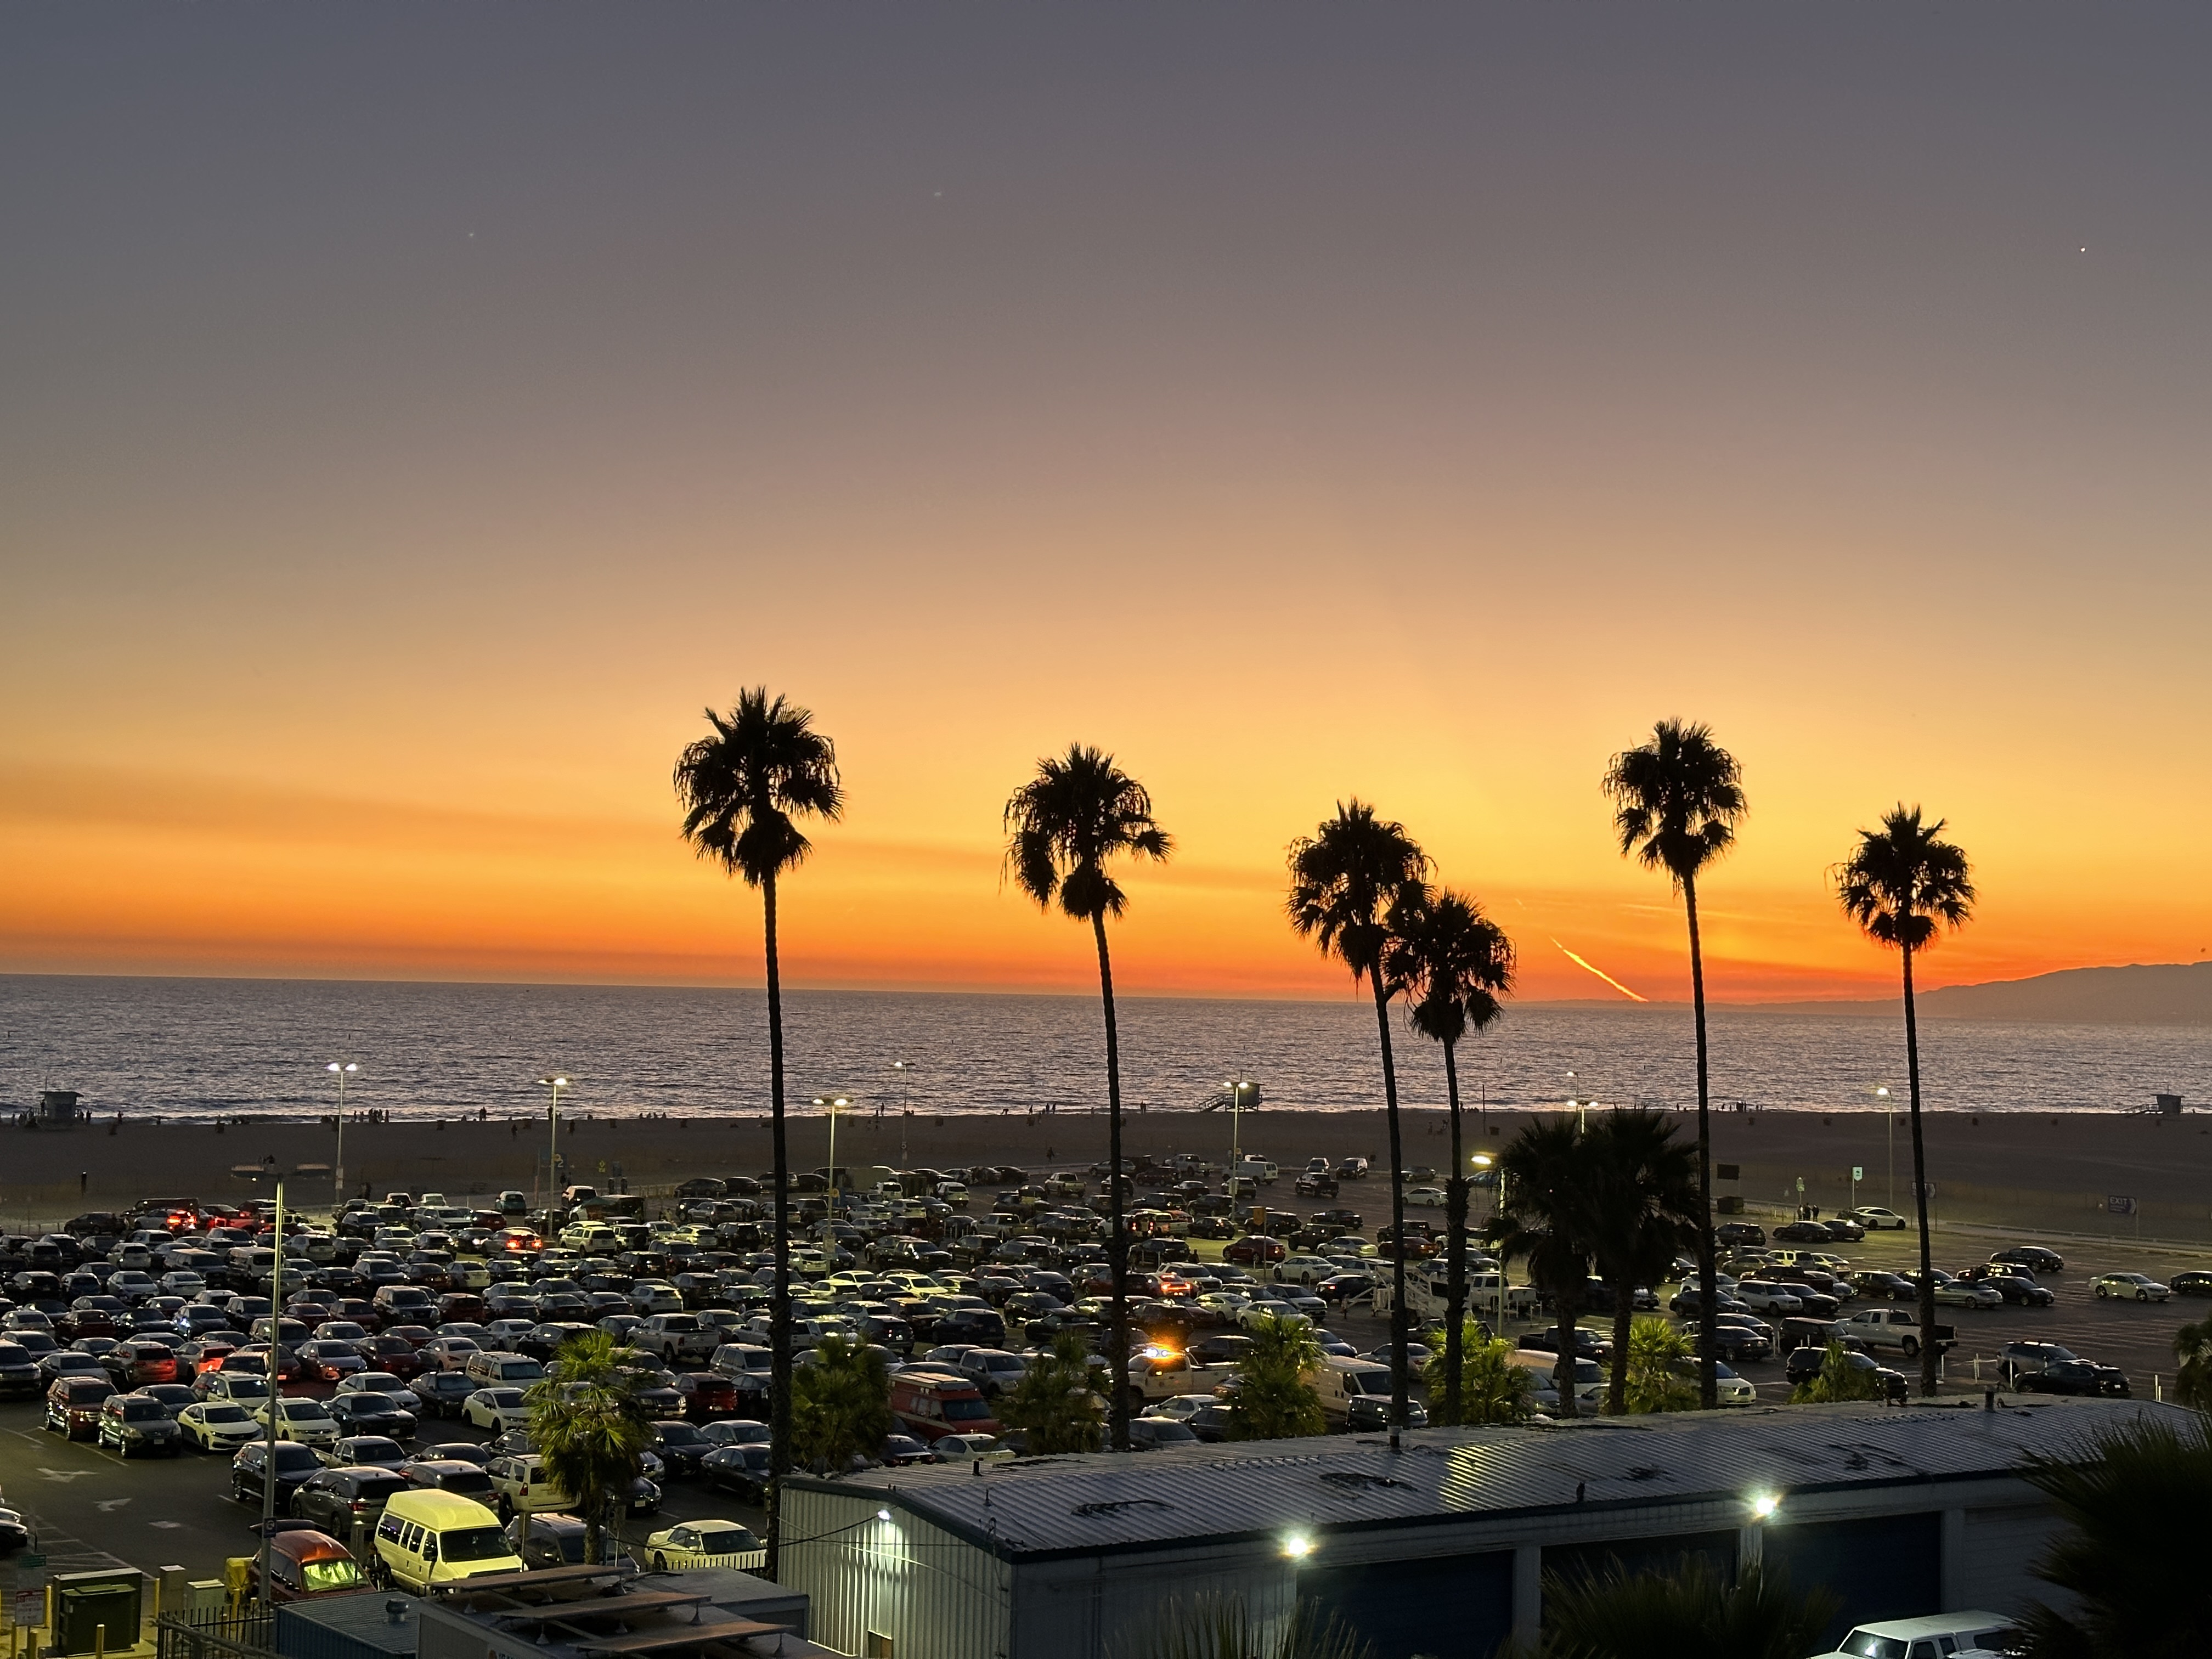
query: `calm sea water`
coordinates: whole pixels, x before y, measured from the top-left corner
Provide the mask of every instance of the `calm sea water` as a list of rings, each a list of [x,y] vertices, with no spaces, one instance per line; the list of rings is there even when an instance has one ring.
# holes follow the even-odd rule
[[[544,1102],[535,1079],[561,1070],[575,1081],[563,1104],[594,1115],[728,1113],[765,1109],[769,1072],[764,994],[744,990],[67,977],[0,976],[0,1102],[22,1107],[43,1088],[75,1088],[94,1111],[182,1117],[244,1113],[311,1116],[335,1100],[327,1060],[353,1059],[362,1066],[347,1103],[403,1116],[534,1110]],[[787,996],[789,1099],[842,1093],[863,1108],[901,1103],[894,1059],[911,1061],[911,1105],[934,1113],[1103,1103],[1103,1025],[1095,998],[798,991]],[[1157,1109],[1194,1109],[1238,1073],[1256,1079],[1267,1105],[1344,1110],[1381,1104],[1372,1004],[1347,998],[1340,1003],[1128,999],[1120,1004],[1126,1100]],[[1926,1100],[1936,1108],[1991,1111],[2146,1108],[2155,1091],[2212,1096],[2212,1030],[2200,1028],[1937,1021],[1923,1024]],[[1694,1040],[1686,1009],[1528,1006],[1462,1048],[1463,1099],[1514,1106],[1562,1103],[1571,1092],[1607,1102],[1694,1100]],[[1721,1011],[1712,1018],[1714,1098],[1765,1106],[1877,1109],[1875,1087],[1905,1092],[1900,1019]],[[1405,1103],[1442,1104],[1442,1062],[1435,1045],[1404,1034],[1396,1043]]]

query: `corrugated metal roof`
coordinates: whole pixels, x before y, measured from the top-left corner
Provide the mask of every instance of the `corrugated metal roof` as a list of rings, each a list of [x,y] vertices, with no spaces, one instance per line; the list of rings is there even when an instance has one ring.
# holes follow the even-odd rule
[[[801,1481],[808,1489],[858,1496],[866,1492],[1007,1558],[1048,1553],[1102,1551],[1256,1535],[1293,1528],[1364,1528],[1578,1506],[1634,1506],[1739,1498],[1747,1492],[1838,1490],[2007,1474],[2033,1452],[2057,1458],[2083,1455],[2101,1430],[2179,1408],[2144,1401],[2040,1399],[1985,1411],[1981,1404],[1787,1407],[1408,1433],[1395,1455],[1382,1436],[1334,1437],[1200,1447],[1126,1455],[1067,1455],[989,1465],[979,1479],[967,1464],[875,1471],[836,1482]]]

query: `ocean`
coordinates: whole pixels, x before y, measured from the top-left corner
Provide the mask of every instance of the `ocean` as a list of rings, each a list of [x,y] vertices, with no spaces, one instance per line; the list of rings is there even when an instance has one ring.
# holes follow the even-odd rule
[[[347,1107],[413,1118],[542,1110],[541,1076],[567,1074],[563,1109],[596,1115],[730,1114],[766,1109],[769,1071],[763,992],[732,989],[0,975],[0,1103],[21,1110],[46,1088],[76,1089],[94,1113],[189,1119],[236,1115],[311,1118],[335,1109],[331,1060],[357,1061]],[[1103,1020],[1096,997],[797,991],[786,994],[787,1101],[842,1094],[859,1110],[960,1112],[1103,1106]],[[1377,1108],[1382,1093],[1372,1003],[1348,995],[1341,1002],[1125,998],[1119,1006],[1126,1104],[1153,1110],[1195,1110],[1237,1075],[1256,1081],[1263,1107],[1329,1110]],[[2212,1094],[2212,1030],[2198,1027],[1945,1021],[1922,1022],[1923,1097],[1930,1109],[1986,1111],[2145,1110],[2154,1093]],[[1563,1106],[1569,1097],[1674,1106],[1695,1101],[1693,1029],[1684,1006],[1520,1006],[1460,1049],[1462,1102],[1515,1108]],[[1711,1017],[1713,1100],[1764,1107],[1875,1110],[1906,1097],[1901,1018],[1721,1009]],[[1442,1054],[1392,1013],[1403,1104],[1443,1104]]]

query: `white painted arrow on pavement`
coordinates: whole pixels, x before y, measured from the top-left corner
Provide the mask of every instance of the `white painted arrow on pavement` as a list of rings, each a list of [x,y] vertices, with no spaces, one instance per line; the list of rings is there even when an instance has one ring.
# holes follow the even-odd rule
[[[86,1470],[58,1470],[41,1466],[38,1472],[47,1480],[64,1484],[93,1472]]]
[[[128,1504],[131,1499],[128,1497],[106,1500],[100,1500],[95,1503],[95,1508],[104,1513],[111,1512]]]

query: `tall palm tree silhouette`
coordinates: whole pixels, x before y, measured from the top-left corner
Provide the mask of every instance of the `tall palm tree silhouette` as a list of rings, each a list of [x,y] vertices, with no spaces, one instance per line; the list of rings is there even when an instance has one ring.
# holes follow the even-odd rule
[[[1480,1032],[1500,1017],[1500,998],[1510,993],[1514,972],[1514,949],[1503,930],[1486,917],[1473,896],[1417,885],[1402,896],[1391,911],[1382,969],[1386,982],[1410,1000],[1409,1020],[1416,1030],[1441,1045],[1444,1060],[1449,1120],[1451,1175],[1447,1183],[1447,1297],[1442,1422],[1456,1425],[1462,1417],[1462,1327],[1466,1301],[1466,1232],[1469,1184],[1455,1059],[1456,1046],[1470,1030]]]
[[[842,816],[844,800],[832,739],[811,729],[812,714],[760,687],[743,692],[727,715],[705,711],[712,732],[685,748],[674,768],[674,787],[684,813],[682,832],[697,853],[763,892],[771,1067],[774,1280],[771,1305],[771,1474],[767,1504],[767,1573],[775,1576],[781,1544],[780,1481],[792,1466],[789,1194],[777,909],[779,878],[808,857],[812,847],[794,818],[811,816],[834,822]]]
[[[1374,808],[1355,799],[1338,804],[1335,815],[1322,823],[1314,836],[1296,840],[1288,850],[1291,884],[1286,907],[1293,929],[1348,966],[1357,983],[1364,978],[1372,988],[1381,1047],[1391,1169],[1392,1255],[1395,1297],[1392,1313],[1393,1435],[1406,1424],[1409,1393],[1404,1229],[1404,1168],[1393,1049],[1387,1008],[1392,990],[1381,963],[1389,937],[1388,917],[1394,906],[1424,879],[1429,861],[1401,823],[1377,819]]]
[[[1614,1415],[1625,1413],[1635,1286],[1659,1283],[1682,1244],[1696,1236],[1698,1195],[1694,1148],[1675,1139],[1676,1120],[1648,1110],[1626,1109],[1605,1113],[1591,1122],[1583,1145],[1588,1164],[1592,1225],[1591,1245],[1596,1272],[1613,1296],[1613,1342],[1608,1407]]]
[[[1127,1243],[1117,1023],[1106,919],[1123,915],[1127,896],[1107,869],[1108,861],[1121,855],[1165,860],[1172,851],[1172,839],[1154,821],[1149,792],[1115,765],[1113,756],[1077,743],[1064,756],[1040,760],[1036,776],[1016,791],[1004,808],[1007,866],[1018,886],[1044,908],[1056,899],[1064,915],[1091,922],[1096,945],[1103,1009],[1109,1097],[1111,1306],[1109,1355],[1112,1380],[1110,1418],[1113,1449],[1128,1450]]]
[[[1595,1227],[1593,1213],[1598,1197],[1593,1180],[1589,1140],[1571,1116],[1531,1121],[1507,1146],[1499,1158],[1501,1204],[1486,1230],[1502,1260],[1523,1257],[1531,1282],[1553,1300],[1558,1358],[1553,1372],[1561,1416],[1577,1416],[1576,1325],[1585,1299]]]
[[[1936,1393],[1937,1351],[1927,1335],[1936,1321],[1913,969],[1914,954],[1930,948],[1942,929],[1960,929],[1970,918],[1977,896],[1965,852],[1942,839],[1946,820],[1924,823],[1920,807],[1899,805],[1884,816],[1880,830],[1859,831],[1860,843],[1834,874],[1842,908],[1869,939],[1900,951],[1908,1071],[1915,1202],[1920,1237],[1919,1319],[1923,1334],[1920,1348],[1922,1394]]]
[[[1664,869],[1685,899],[1692,971],[1696,1054],[1698,1188],[1702,1212],[1698,1224],[1700,1404],[1705,1409],[1717,1407],[1717,1288],[1712,1216],[1708,1036],[1697,890],[1698,875],[1734,844],[1735,827],[1747,810],[1738,763],[1702,724],[1668,720],[1659,722],[1647,744],[1614,756],[1601,785],[1615,806],[1614,824],[1623,856],[1633,856],[1647,869]]]

